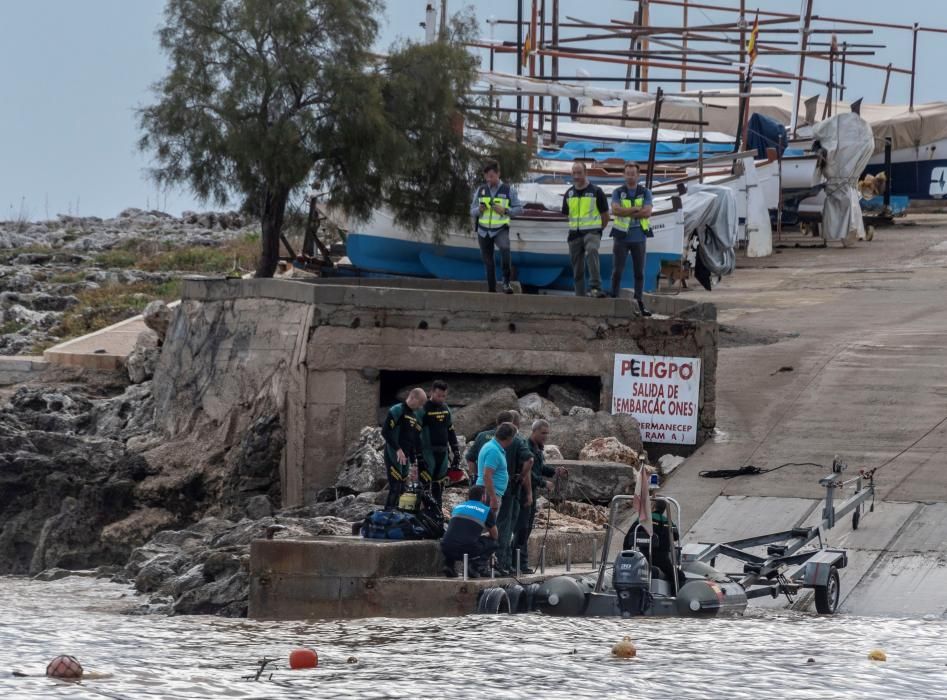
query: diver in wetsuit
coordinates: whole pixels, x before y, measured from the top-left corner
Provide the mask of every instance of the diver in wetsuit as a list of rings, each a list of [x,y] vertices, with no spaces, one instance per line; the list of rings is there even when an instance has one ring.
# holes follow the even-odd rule
[[[422,488],[429,489],[438,506],[442,506],[442,494],[448,478],[448,451],[451,455],[450,466],[457,470],[460,463],[460,450],[456,434],[453,427],[451,410],[446,403],[448,384],[442,380],[433,381],[430,397],[419,413],[419,419],[421,426],[421,447],[423,458],[420,464],[419,473]]]
[[[391,407],[382,426],[382,435],[385,441],[384,451],[389,490],[384,510],[393,510],[398,506],[399,498],[405,489],[411,464],[420,454],[420,436],[421,426],[415,413],[427,400],[425,392],[420,387],[411,390],[405,400]]]

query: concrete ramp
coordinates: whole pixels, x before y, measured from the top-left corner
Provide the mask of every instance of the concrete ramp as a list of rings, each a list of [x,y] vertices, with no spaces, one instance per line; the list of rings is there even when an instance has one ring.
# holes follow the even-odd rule
[[[876,542],[882,540],[886,531],[891,540],[883,552],[876,552],[856,587],[842,589],[850,591],[843,601],[843,610],[863,615],[903,615],[944,614],[947,610],[947,503],[928,504],[879,504],[890,508],[893,516],[886,528],[876,521],[867,520],[855,535],[877,530]],[[861,551],[865,556],[870,552]]]
[[[798,498],[737,496],[719,496],[690,529],[684,539],[689,542],[705,542],[712,543],[736,540],[772,532],[791,529],[803,523],[819,502],[812,499]]]
[[[947,503],[924,504],[891,502],[876,502],[874,512],[863,513],[858,530],[853,530],[850,516],[839,522],[823,539],[827,546],[847,549],[849,566],[839,571],[842,596],[840,611],[862,615],[911,615],[947,612]],[[685,536],[688,542],[717,542],[730,541],[804,525],[811,526],[821,522],[823,501],[811,499],[743,496],[719,496]],[[790,608],[786,597],[755,599],[752,605],[772,608]],[[743,563],[721,556],[717,561],[718,568],[731,573],[742,571]],[[796,610],[812,610],[812,591],[803,591],[791,607]],[[764,554],[760,547],[754,552]]]

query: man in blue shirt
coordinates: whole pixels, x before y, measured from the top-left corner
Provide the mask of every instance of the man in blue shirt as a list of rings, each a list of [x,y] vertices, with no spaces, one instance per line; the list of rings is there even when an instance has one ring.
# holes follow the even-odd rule
[[[441,547],[445,560],[444,575],[452,579],[457,576],[455,564],[463,559],[464,554],[468,554],[468,577],[475,578],[489,573],[488,561],[497,548],[497,531],[495,514],[487,504],[483,502],[485,489],[481,486],[472,486],[468,492],[468,500],[460,504],[453,509],[446,533],[441,541]],[[484,529],[488,531],[488,535],[483,534]]]
[[[504,293],[513,294],[511,283],[510,217],[519,215],[522,211],[522,206],[514,189],[500,180],[499,165],[494,161],[489,161],[483,168],[485,182],[475,190],[470,212],[477,221],[478,241],[485,270],[488,289],[491,293],[496,292],[495,248],[500,251],[503,280],[502,288]]]
[[[495,513],[499,511],[502,499],[506,492],[509,484],[509,475],[507,465],[506,449],[512,444],[517,433],[515,425],[509,423],[502,423],[497,429],[493,438],[482,447],[477,458],[477,485],[484,487],[484,502],[488,504]]]
[[[611,295],[617,298],[628,254],[632,255],[635,288],[634,295],[643,316],[652,315],[643,304],[643,292],[647,238],[653,237],[649,219],[653,208],[651,191],[639,183],[639,168],[636,163],[630,162],[625,164],[624,173],[625,183],[612,192],[611,210],[615,217],[611,235],[613,239],[613,268],[611,282]]]

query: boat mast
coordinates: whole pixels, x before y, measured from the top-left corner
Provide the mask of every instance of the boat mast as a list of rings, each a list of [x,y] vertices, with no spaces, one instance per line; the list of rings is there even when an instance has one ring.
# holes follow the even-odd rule
[[[683,19],[682,24],[684,31],[682,38],[682,50],[683,48],[681,75],[681,92],[687,92],[687,64],[688,42],[688,35],[687,31],[688,25],[688,20],[689,0],[683,0]]]
[[[813,0],[803,0],[805,7],[805,11],[801,14],[803,18],[800,28],[800,39],[799,43],[800,57],[799,68],[794,92],[793,109],[791,116],[790,130],[795,137],[798,125],[798,114],[801,97],[802,83],[804,71],[807,45],[813,10]]]
[[[532,0],[531,5],[531,18],[529,38],[529,78],[535,78],[535,64],[537,36],[537,17],[538,11],[537,0]],[[531,150],[534,144],[534,97],[531,93],[528,100],[528,111],[527,144]]]
[[[551,110],[552,114],[551,129],[551,138],[553,143],[556,143],[558,139],[558,117],[560,108],[558,96],[551,99]],[[559,36],[559,0],[552,0],[552,44],[558,46]],[[558,56],[553,55],[551,59],[552,71],[552,76],[554,81],[559,81],[559,61]]]

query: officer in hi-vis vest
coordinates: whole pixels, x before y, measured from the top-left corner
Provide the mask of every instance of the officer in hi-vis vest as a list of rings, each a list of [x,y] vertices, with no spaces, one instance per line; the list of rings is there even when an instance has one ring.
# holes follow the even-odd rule
[[[568,189],[563,198],[562,213],[568,216],[569,226],[568,243],[573,272],[576,296],[586,296],[586,266],[587,264],[590,289],[588,295],[594,297],[604,297],[601,281],[599,249],[603,232],[609,221],[609,210],[607,198],[601,188],[589,182],[585,163],[577,160],[572,167],[573,186]]]
[[[485,182],[475,190],[470,213],[477,221],[478,240],[489,292],[496,292],[495,249],[500,251],[503,280],[503,293],[513,294],[511,284],[510,217],[518,215],[522,212],[522,206],[514,189],[500,180],[499,166],[494,160],[485,164],[483,170]]]
[[[624,184],[613,191],[611,209],[615,217],[612,231],[613,243],[613,268],[611,282],[611,295],[617,298],[628,254],[632,256],[634,276],[634,297],[643,316],[652,315],[643,304],[643,291],[646,255],[646,240],[653,236],[649,219],[652,212],[652,192],[639,183],[639,168],[636,163],[630,162],[624,166]]]

